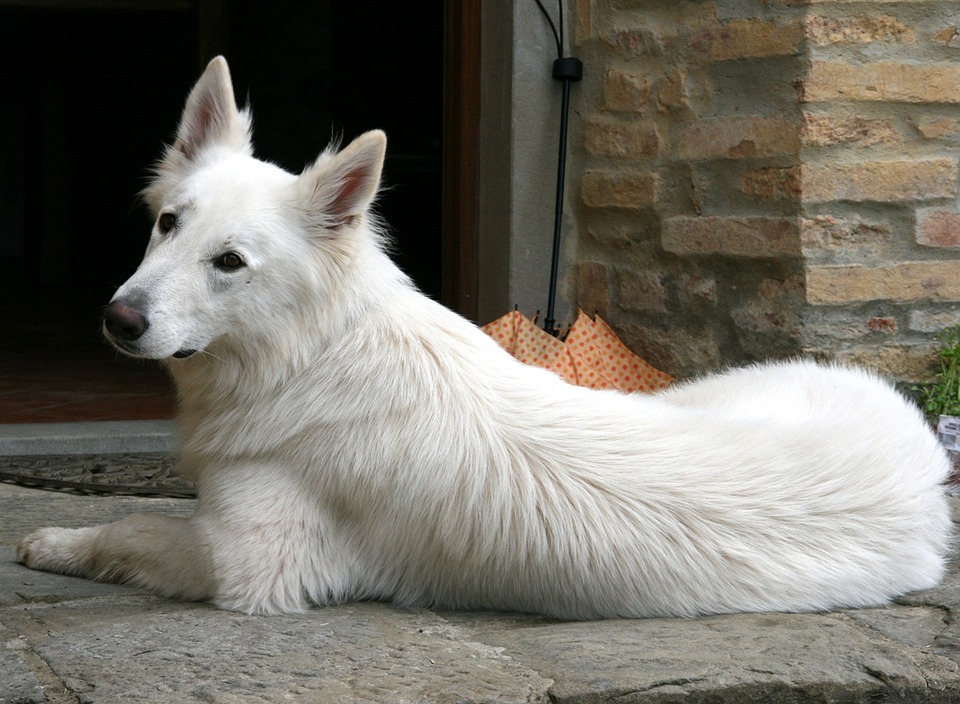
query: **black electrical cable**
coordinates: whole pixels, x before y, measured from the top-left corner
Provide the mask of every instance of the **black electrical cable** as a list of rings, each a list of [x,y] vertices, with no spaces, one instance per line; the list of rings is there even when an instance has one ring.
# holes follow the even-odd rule
[[[560,5],[560,29],[559,33],[552,19],[540,0],[535,0],[536,3],[549,24],[556,43],[558,58],[562,58],[562,34],[563,30],[562,23],[562,0],[558,0],[558,5]]]
[[[553,62],[552,77],[563,82],[557,182],[555,206],[554,234],[547,310],[543,325],[545,331],[553,335],[557,334],[554,315],[554,308],[559,265],[565,170],[570,90],[571,83],[582,79],[583,66],[581,61],[574,57],[563,57],[563,11],[562,0],[558,0],[559,20],[559,32],[540,0],[535,0],[550,26],[557,44],[558,58]]]

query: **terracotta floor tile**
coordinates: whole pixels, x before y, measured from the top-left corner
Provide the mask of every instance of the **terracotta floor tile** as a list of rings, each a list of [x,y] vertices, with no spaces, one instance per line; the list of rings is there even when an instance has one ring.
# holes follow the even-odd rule
[[[159,363],[128,359],[114,351],[103,339],[99,329],[99,306],[57,302],[0,305],[0,423],[70,422],[75,421],[154,419],[172,418],[175,412],[175,395],[172,382]]]

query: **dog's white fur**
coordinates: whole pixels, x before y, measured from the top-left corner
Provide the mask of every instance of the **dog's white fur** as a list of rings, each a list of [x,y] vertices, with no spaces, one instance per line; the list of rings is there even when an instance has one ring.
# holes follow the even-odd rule
[[[585,390],[515,361],[474,326],[418,293],[384,253],[368,210],[378,186],[386,142],[382,132],[368,132],[338,153],[329,150],[297,177],[252,157],[249,115],[236,109],[226,63],[216,58],[190,94],[174,146],[168,149],[145,196],[156,215],[175,214],[177,224],[165,234],[155,227],[144,261],[114,297],[140,312],[150,325],[139,339],[113,341],[133,356],[167,359],[180,396],[181,469],[199,483],[199,503],[190,520],[140,514],[102,527],[38,530],[18,545],[18,558],[30,567],[140,585],[172,597],[212,600],[221,607],[268,615],[363,597],[452,608],[522,610],[565,618],[636,617],[764,610],[800,611],[885,604],[893,595],[934,585],[943,573],[951,526],[943,487],[949,462],[918,411],[870,373],[800,362],[751,367],[679,386],[654,396]],[[238,253],[245,265],[230,271],[217,264],[224,252]],[[199,349],[184,360],[170,356]]]

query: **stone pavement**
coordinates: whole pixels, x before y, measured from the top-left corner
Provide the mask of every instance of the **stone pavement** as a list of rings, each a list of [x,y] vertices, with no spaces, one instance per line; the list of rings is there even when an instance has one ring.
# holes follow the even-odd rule
[[[941,587],[905,597],[888,608],[820,614],[750,614],[687,620],[673,619],[564,623],[526,615],[440,612],[363,602],[286,617],[254,617],[156,598],[138,590],[29,571],[15,562],[13,546],[19,536],[41,525],[79,526],[109,521],[143,509],[185,516],[191,509],[191,500],[76,496],[0,484],[0,702],[540,702],[700,703],[753,702],[960,702],[960,626],[953,617],[960,604],[960,567],[955,567]]]

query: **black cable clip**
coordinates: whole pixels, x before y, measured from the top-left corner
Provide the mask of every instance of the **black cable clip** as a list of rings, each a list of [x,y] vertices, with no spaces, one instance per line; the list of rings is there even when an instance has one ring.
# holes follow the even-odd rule
[[[557,80],[572,81],[581,81],[583,74],[583,65],[582,61],[575,57],[566,57],[556,59],[553,64],[552,77]]]

